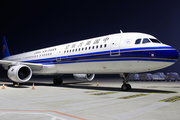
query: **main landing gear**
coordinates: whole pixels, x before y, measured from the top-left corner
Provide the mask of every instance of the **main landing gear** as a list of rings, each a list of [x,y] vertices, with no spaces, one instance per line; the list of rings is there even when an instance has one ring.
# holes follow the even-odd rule
[[[53,83],[56,85],[61,85],[63,82],[62,78],[58,77],[56,78],[54,78]]]
[[[120,73],[120,75],[123,79],[123,85],[121,87],[122,91],[126,91],[131,90],[131,86],[132,85],[128,84],[128,78],[127,80],[128,74],[129,73]]]

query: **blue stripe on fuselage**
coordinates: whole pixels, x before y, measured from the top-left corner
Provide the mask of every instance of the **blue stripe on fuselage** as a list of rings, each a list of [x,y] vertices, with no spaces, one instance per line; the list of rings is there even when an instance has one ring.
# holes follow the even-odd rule
[[[37,63],[48,64],[62,64],[71,63],[84,62],[88,62],[107,61],[125,61],[130,60],[149,61],[155,61],[172,62],[176,62],[177,58],[178,59],[175,55],[173,57],[173,53],[176,51],[177,52],[174,48],[170,47],[145,47],[141,48],[136,48],[122,49],[120,50],[121,54],[120,56],[110,56],[110,51],[105,51],[90,53],[73,55],[57,57],[62,59],[60,60],[62,61],[56,62],[56,57],[43,59],[34,60],[26,61],[22,61],[25,62]],[[111,53],[114,52],[118,51],[116,50],[112,50]],[[155,55],[152,57],[151,53]],[[172,54],[172,55],[171,57],[170,54]]]

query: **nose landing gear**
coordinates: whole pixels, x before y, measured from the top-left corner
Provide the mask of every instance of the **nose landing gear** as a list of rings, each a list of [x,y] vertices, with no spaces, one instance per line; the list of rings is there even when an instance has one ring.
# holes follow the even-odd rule
[[[129,84],[123,84],[121,87],[122,91],[126,91],[131,90],[131,85]]]
[[[131,86],[132,85],[128,84],[128,78],[127,80],[128,74],[129,73],[120,73],[120,77],[123,78],[123,85],[121,87],[122,91],[126,91],[131,90]]]

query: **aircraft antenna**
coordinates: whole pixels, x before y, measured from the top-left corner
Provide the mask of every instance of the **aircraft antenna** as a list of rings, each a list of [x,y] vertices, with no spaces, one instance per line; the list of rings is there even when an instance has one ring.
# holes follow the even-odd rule
[[[121,33],[123,33],[121,29],[120,32]]]

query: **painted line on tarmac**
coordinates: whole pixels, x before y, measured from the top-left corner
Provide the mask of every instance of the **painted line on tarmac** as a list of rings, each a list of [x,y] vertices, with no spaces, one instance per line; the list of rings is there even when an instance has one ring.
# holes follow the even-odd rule
[[[180,100],[180,96],[176,96],[162,100],[159,101],[161,102],[168,102],[172,103],[177,101]]]
[[[91,95],[106,95],[110,94],[121,93],[119,92],[100,92],[102,93],[98,93],[88,94]]]
[[[90,93],[97,92],[101,92],[99,91],[86,91],[83,93]]]
[[[50,112],[55,113],[66,116],[73,118],[75,118],[81,120],[86,120],[86,119],[78,117],[64,113],[56,111],[44,110],[20,110],[16,109],[18,110],[14,109],[0,109],[0,111],[17,111],[30,112]]]
[[[40,114],[52,117],[52,119],[50,120],[54,120],[58,119],[62,120],[66,120],[66,119],[55,116],[50,114],[44,113],[26,113],[12,112],[5,112],[1,114],[0,115],[0,116],[6,114],[25,114],[23,115],[27,114],[40,115]]]
[[[133,98],[140,97],[148,95],[151,95],[149,94],[135,94],[137,95],[133,95],[124,97],[118,97],[118,99],[129,99]]]
[[[175,94],[180,95],[180,93],[174,93],[162,92],[150,92],[150,94],[156,93],[163,94]]]

